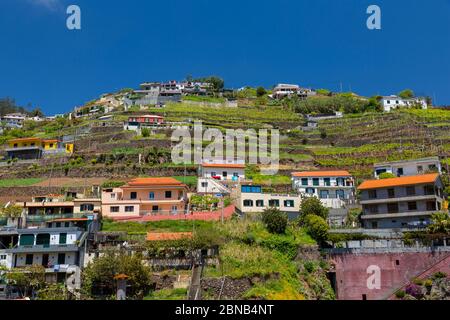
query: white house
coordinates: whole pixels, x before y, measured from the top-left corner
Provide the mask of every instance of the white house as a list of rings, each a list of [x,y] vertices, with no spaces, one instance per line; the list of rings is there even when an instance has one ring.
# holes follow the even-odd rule
[[[425,98],[416,98],[404,99],[395,95],[390,95],[392,96],[386,96],[382,97],[381,102],[383,109],[385,112],[389,112],[394,109],[405,107],[411,107],[415,105],[419,105],[423,108],[421,109],[428,109],[428,105]]]
[[[346,205],[344,204],[353,202],[355,197],[355,188],[354,179],[348,171],[311,171],[307,172],[293,172],[292,174],[293,188],[299,192],[302,198],[314,196],[320,199],[323,205],[329,208],[338,209],[342,208]]]
[[[315,95],[317,93],[316,92],[309,89],[303,88],[302,89],[299,85],[291,84],[277,84],[272,91],[272,95],[268,96],[274,99],[281,99],[285,97],[288,97],[296,95],[302,97],[306,98],[309,96]]]
[[[200,177],[205,178],[209,178],[221,181],[239,181],[245,179],[245,164],[229,163],[203,163],[200,167]]]
[[[374,177],[378,179],[381,174],[386,173],[390,173],[398,177],[405,176],[409,176],[420,175],[432,171],[439,172],[437,173],[442,174],[442,167],[440,161],[438,157],[431,157],[427,158],[424,158],[412,160],[399,161],[380,163],[374,164]]]
[[[12,114],[8,114],[2,117],[1,116],[1,121],[4,122],[6,127],[13,128],[22,128],[25,120],[27,119],[27,116],[24,114],[18,113],[14,113]]]

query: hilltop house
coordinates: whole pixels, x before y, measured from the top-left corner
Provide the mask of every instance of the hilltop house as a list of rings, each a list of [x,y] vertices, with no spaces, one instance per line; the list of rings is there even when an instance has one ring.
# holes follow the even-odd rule
[[[303,88],[297,85],[293,84],[279,84],[274,87],[274,88],[271,95],[269,95],[270,98],[277,99],[281,99],[285,97],[297,96],[301,98],[307,98],[307,97],[316,95],[316,92],[313,91],[309,89]]]
[[[428,105],[426,99],[422,98],[414,98],[404,99],[395,95],[390,95],[392,96],[384,96],[382,97],[380,102],[385,112],[389,112],[394,109],[405,107],[411,107],[415,105],[419,106],[423,109],[427,109]]]
[[[366,181],[361,184],[358,189],[361,193],[360,202],[363,208],[362,218],[364,227],[368,229],[399,228],[412,228],[423,227],[429,224],[431,215],[436,212],[444,209],[444,200],[443,183],[438,173],[430,174]]]
[[[74,145],[69,143],[64,144],[59,141],[55,139],[27,138],[20,138],[16,139],[8,140],[8,147],[5,151],[7,152],[9,159],[32,160],[41,158],[45,155],[54,154],[69,154],[73,153],[74,149]]]
[[[140,84],[140,90],[136,90],[126,96],[123,101],[126,107],[135,106],[159,105],[163,105],[169,102],[180,102],[182,95],[182,91],[179,87],[176,81],[170,81],[166,83],[152,82],[147,82]]]
[[[410,176],[423,174],[432,171],[442,174],[442,167],[440,161],[438,157],[430,157],[428,158],[424,158],[412,160],[407,160],[390,162],[378,163],[374,165],[374,177],[378,179],[381,174],[386,173],[390,173],[398,177],[405,176]]]
[[[27,118],[27,115],[20,113],[11,113],[13,114],[8,114],[1,117],[0,121],[3,123],[5,127],[10,128],[22,128],[24,123]]]
[[[164,125],[164,117],[155,115],[142,115],[144,116],[139,116],[129,117],[128,122],[124,122],[124,130],[141,131],[142,128],[155,128],[160,127]]]
[[[102,215],[106,217],[138,217],[146,215],[169,215],[182,214],[186,212],[187,186],[175,179],[171,178],[138,178],[131,181],[127,184],[118,188],[110,188],[102,190]]]
[[[307,172],[293,172],[292,175],[293,188],[299,192],[302,198],[313,196],[319,198],[324,206],[329,208],[338,209],[343,208],[345,204],[353,202],[355,197],[355,188],[354,179],[348,171],[311,171]]]
[[[243,182],[235,189],[233,197],[235,201],[237,211],[244,214],[249,213],[258,213],[263,211],[268,208],[276,208],[288,214],[290,218],[294,218],[298,217],[301,200],[300,194],[278,194],[264,193],[261,185],[255,185],[250,182]]]

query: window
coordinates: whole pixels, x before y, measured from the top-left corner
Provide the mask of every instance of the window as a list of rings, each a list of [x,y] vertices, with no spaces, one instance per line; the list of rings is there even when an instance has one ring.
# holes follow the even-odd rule
[[[391,198],[395,198],[395,189],[391,189],[393,188],[389,189],[388,190],[388,197]]]
[[[53,148],[54,144],[52,142],[49,146],[49,148]]]
[[[428,170],[433,171],[437,170],[437,168],[435,164],[431,164],[428,166]]]
[[[423,166],[418,166],[417,169],[418,173],[422,173],[423,171]]]
[[[315,189],[313,188],[306,188],[306,193],[309,194],[315,194]]]
[[[175,205],[173,205],[172,208],[171,212],[173,213],[177,213],[178,209],[179,208]]]
[[[280,203],[279,200],[269,200],[269,207],[280,207]]]
[[[371,225],[372,229],[377,229],[378,227],[378,223],[376,222],[372,222]]]
[[[426,185],[428,186],[424,186],[424,191],[425,195],[433,195],[435,194],[434,189],[435,188],[431,185]]]
[[[211,177],[216,177],[217,176],[216,172],[211,172]]]
[[[329,191],[327,190],[321,190],[320,193],[320,199],[328,199],[329,197]]]
[[[165,194],[165,198],[172,198],[172,191],[166,191]]]
[[[62,253],[58,254],[58,257],[57,262],[59,265],[64,264],[65,264],[65,259],[66,261],[65,257],[66,259],[65,253]]]
[[[331,186],[331,179],[329,178],[324,178],[324,185],[327,186]]]
[[[110,211],[113,213],[118,213],[120,211],[120,207],[118,206],[112,206],[111,208],[110,206]]]
[[[376,199],[377,197],[377,191],[375,190],[369,190],[368,193],[369,199]]]
[[[345,194],[344,190],[336,190],[336,197],[339,199],[343,199],[345,198]]]
[[[32,265],[33,263],[33,254],[27,254],[26,256],[26,260],[25,264],[28,265]]]
[[[429,201],[426,203],[427,209],[427,211],[435,211],[436,209],[436,203],[433,201]]]
[[[308,179],[306,178],[302,178],[301,181],[302,186],[307,186],[308,184]]]
[[[253,207],[253,201],[251,200],[244,200],[243,205],[244,203],[244,207]]]
[[[89,211],[93,211],[94,209],[94,205],[92,204],[81,204],[80,209],[82,212]]]
[[[415,202],[408,202],[408,210],[411,211],[416,211],[417,209],[417,203]]]
[[[371,214],[377,214],[378,212],[378,205],[368,205],[367,207],[367,211]]]
[[[256,207],[264,207],[264,200],[256,200]]]
[[[284,200],[284,206],[287,207],[291,208],[294,207],[294,200]]]
[[[388,207],[388,213],[398,213],[398,203],[389,203],[387,207]]]
[[[399,176],[399,177],[404,175],[404,171],[403,168],[398,168],[397,171],[397,176]]]
[[[125,206],[125,212],[134,212],[134,206]]]
[[[17,148],[18,146],[17,142],[15,145],[14,143],[14,148]]]
[[[241,191],[242,189],[242,193],[261,193],[262,191],[262,187],[260,186],[242,186]]]
[[[111,199],[115,199],[116,198],[116,194],[115,193],[111,193]]]
[[[239,173],[238,172],[234,172],[233,175],[234,177],[238,178],[239,177]]]
[[[415,187],[413,186],[408,186],[410,187],[406,187],[406,192],[407,196],[414,196],[416,194],[415,189]]]
[[[130,199],[133,200],[137,199],[137,192],[131,192],[130,195]]]
[[[228,172],[224,171],[222,175],[224,179],[225,178],[228,176]]]
[[[151,200],[155,199],[155,196],[154,192],[149,192],[149,199]]]
[[[313,185],[315,186],[319,186],[319,178],[313,178]]]
[[[4,255],[0,255],[0,260],[6,260],[6,257],[8,256]]]

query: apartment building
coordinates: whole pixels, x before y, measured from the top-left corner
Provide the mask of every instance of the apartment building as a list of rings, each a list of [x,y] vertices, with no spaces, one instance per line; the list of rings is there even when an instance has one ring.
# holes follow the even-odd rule
[[[314,196],[320,199],[323,205],[328,208],[339,209],[343,207],[348,203],[354,202],[355,196],[355,186],[354,179],[348,171],[307,171],[305,172],[293,172],[292,175],[293,188],[298,191],[302,198],[307,197]]]
[[[173,215],[186,213],[187,186],[175,179],[171,178],[138,178],[131,181],[127,184],[118,188],[110,188],[102,190],[102,215],[105,217],[138,217],[146,215]]]
[[[142,115],[144,116],[139,116],[129,117],[128,121],[124,123],[124,130],[139,131],[143,128],[155,128],[163,126],[165,122],[164,117],[156,115]]]
[[[390,173],[398,177],[404,176],[408,176],[419,175],[426,173],[435,172],[442,174],[442,167],[440,162],[439,157],[427,157],[429,158],[424,158],[412,160],[397,161],[391,162],[378,163],[374,165],[374,177],[378,179],[381,174],[386,173]]]
[[[263,211],[268,208],[276,208],[283,212],[287,213],[292,218],[298,217],[301,200],[300,194],[276,194],[264,193],[261,185],[255,185],[249,182],[244,182],[237,187],[234,192],[235,203],[237,211],[244,214],[249,213],[258,213]]]
[[[362,220],[364,228],[371,229],[400,228],[418,228],[423,227],[429,224],[431,215],[436,212],[443,210],[446,206],[444,197],[443,184],[439,174],[429,174],[377,180],[366,181],[361,184],[358,189],[361,193],[360,200],[363,210]]]
[[[429,107],[425,98],[414,98],[404,99],[395,95],[390,95],[392,96],[383,96],[380,102],[385,112],[389,112],[397,108],[410,107],[417,105],[421,107],[422,109],[426,109]]]

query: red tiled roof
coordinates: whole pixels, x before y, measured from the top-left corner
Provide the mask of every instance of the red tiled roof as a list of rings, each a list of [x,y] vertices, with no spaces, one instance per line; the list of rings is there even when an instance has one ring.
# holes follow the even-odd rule
[[[229,168],[244,169],[245,167],[245,165],[243,164],[209,164],[206,163],[202,164],[202,167],[208,168]]]
[[[375,189],[380,188],[400,186],[421,184],[430,183],[434,183],[440,175],[436,173],[434,174],[430,174],[414,176],[409,176],[396,178],[392,178],[376,180],[369,180],[362,183],[358,188],[360,190]]]
[[[132,180],[126,185],[124,187],[148,186],[157,186],[161,185],[166,186],[185,186],[183,183],[173,178],[167,177],[152,177],[150,178],[137,178]]]
[[[292,176],[295,177],[351,177],[351,175],[348,171],[342,170],[340,171],[312,171],[296,172],[292,172]]]
[[[153,233],[149,232],[151,233],[147,233],[147,241],[164,241],[177,240],[189,238],[192,238],[193,235],[192,232],[188,232],[170,233]]]

